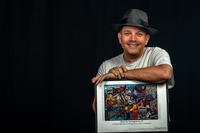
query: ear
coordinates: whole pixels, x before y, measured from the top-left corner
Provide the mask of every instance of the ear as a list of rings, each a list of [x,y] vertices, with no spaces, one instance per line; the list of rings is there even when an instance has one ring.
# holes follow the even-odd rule
[[[122,38],[121,32],[118,32],[117,36],[118,34],[118,40],[121,45],[121,36]]]
[[[147,33],[145,45],[147,45],[149,41],[150,37],[149,33],[148,35]]]

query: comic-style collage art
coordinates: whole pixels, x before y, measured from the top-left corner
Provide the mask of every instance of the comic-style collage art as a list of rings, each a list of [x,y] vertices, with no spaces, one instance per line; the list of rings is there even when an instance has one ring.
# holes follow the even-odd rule
[[[107,121],[128,120],[154,120],[158,119],[158,114],[157,93],[157,85],[155,84],[120,84],[114,85],[105,85],[104,88],[104,95],[105,101],[104,99],[105,105],[105,120]]]

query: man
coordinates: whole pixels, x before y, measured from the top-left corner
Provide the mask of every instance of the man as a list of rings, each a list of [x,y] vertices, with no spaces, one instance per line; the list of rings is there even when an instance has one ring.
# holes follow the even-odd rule
[[[117,31],[118,40],[121,45],[123,52],[117,56],[103,62],[100,66],[97,75],[91,79],[92,83],[96,84],[96,85],[107,79],[119,79],[123,78],[136,80],[150,82],[163,82],[167,81],[169,88],[173,88],[174,84],[173,68],[171,63],[169,54],[163,49],[159,47],[147,47],[147,45],[151,35],[155,34],[158,30],[151,27],[148,23],[148,18],[147,13],[143,11],[138,9],[129,9],[124,15],[120,23],[114,25]],[[96,111],[96,103],[95,98],[92,105],[94,112]]]

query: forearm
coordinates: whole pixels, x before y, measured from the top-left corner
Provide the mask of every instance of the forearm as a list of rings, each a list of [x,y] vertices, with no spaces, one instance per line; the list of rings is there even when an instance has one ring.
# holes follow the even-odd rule
[[[142,68],[137,69],[133,69],[129,70],[126,72],[125,73],[125,78],[129,79],[140,80],[138,81],[154,82],[162,82],[167,80],[171,78],[172,76],[172,70],[171,66],[167,65],[161,65],[157,66],[154,66]]]

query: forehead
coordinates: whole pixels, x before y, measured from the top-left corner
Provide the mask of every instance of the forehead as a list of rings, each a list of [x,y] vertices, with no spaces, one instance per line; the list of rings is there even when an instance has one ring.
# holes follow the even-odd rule
[[[132,26],[126,26],[126,25],[122,27],[121,30],[122,31],[130,31],[139,32],[139,31],[147,33],[147,31],[144,31],[146,30],[140,27]]]

